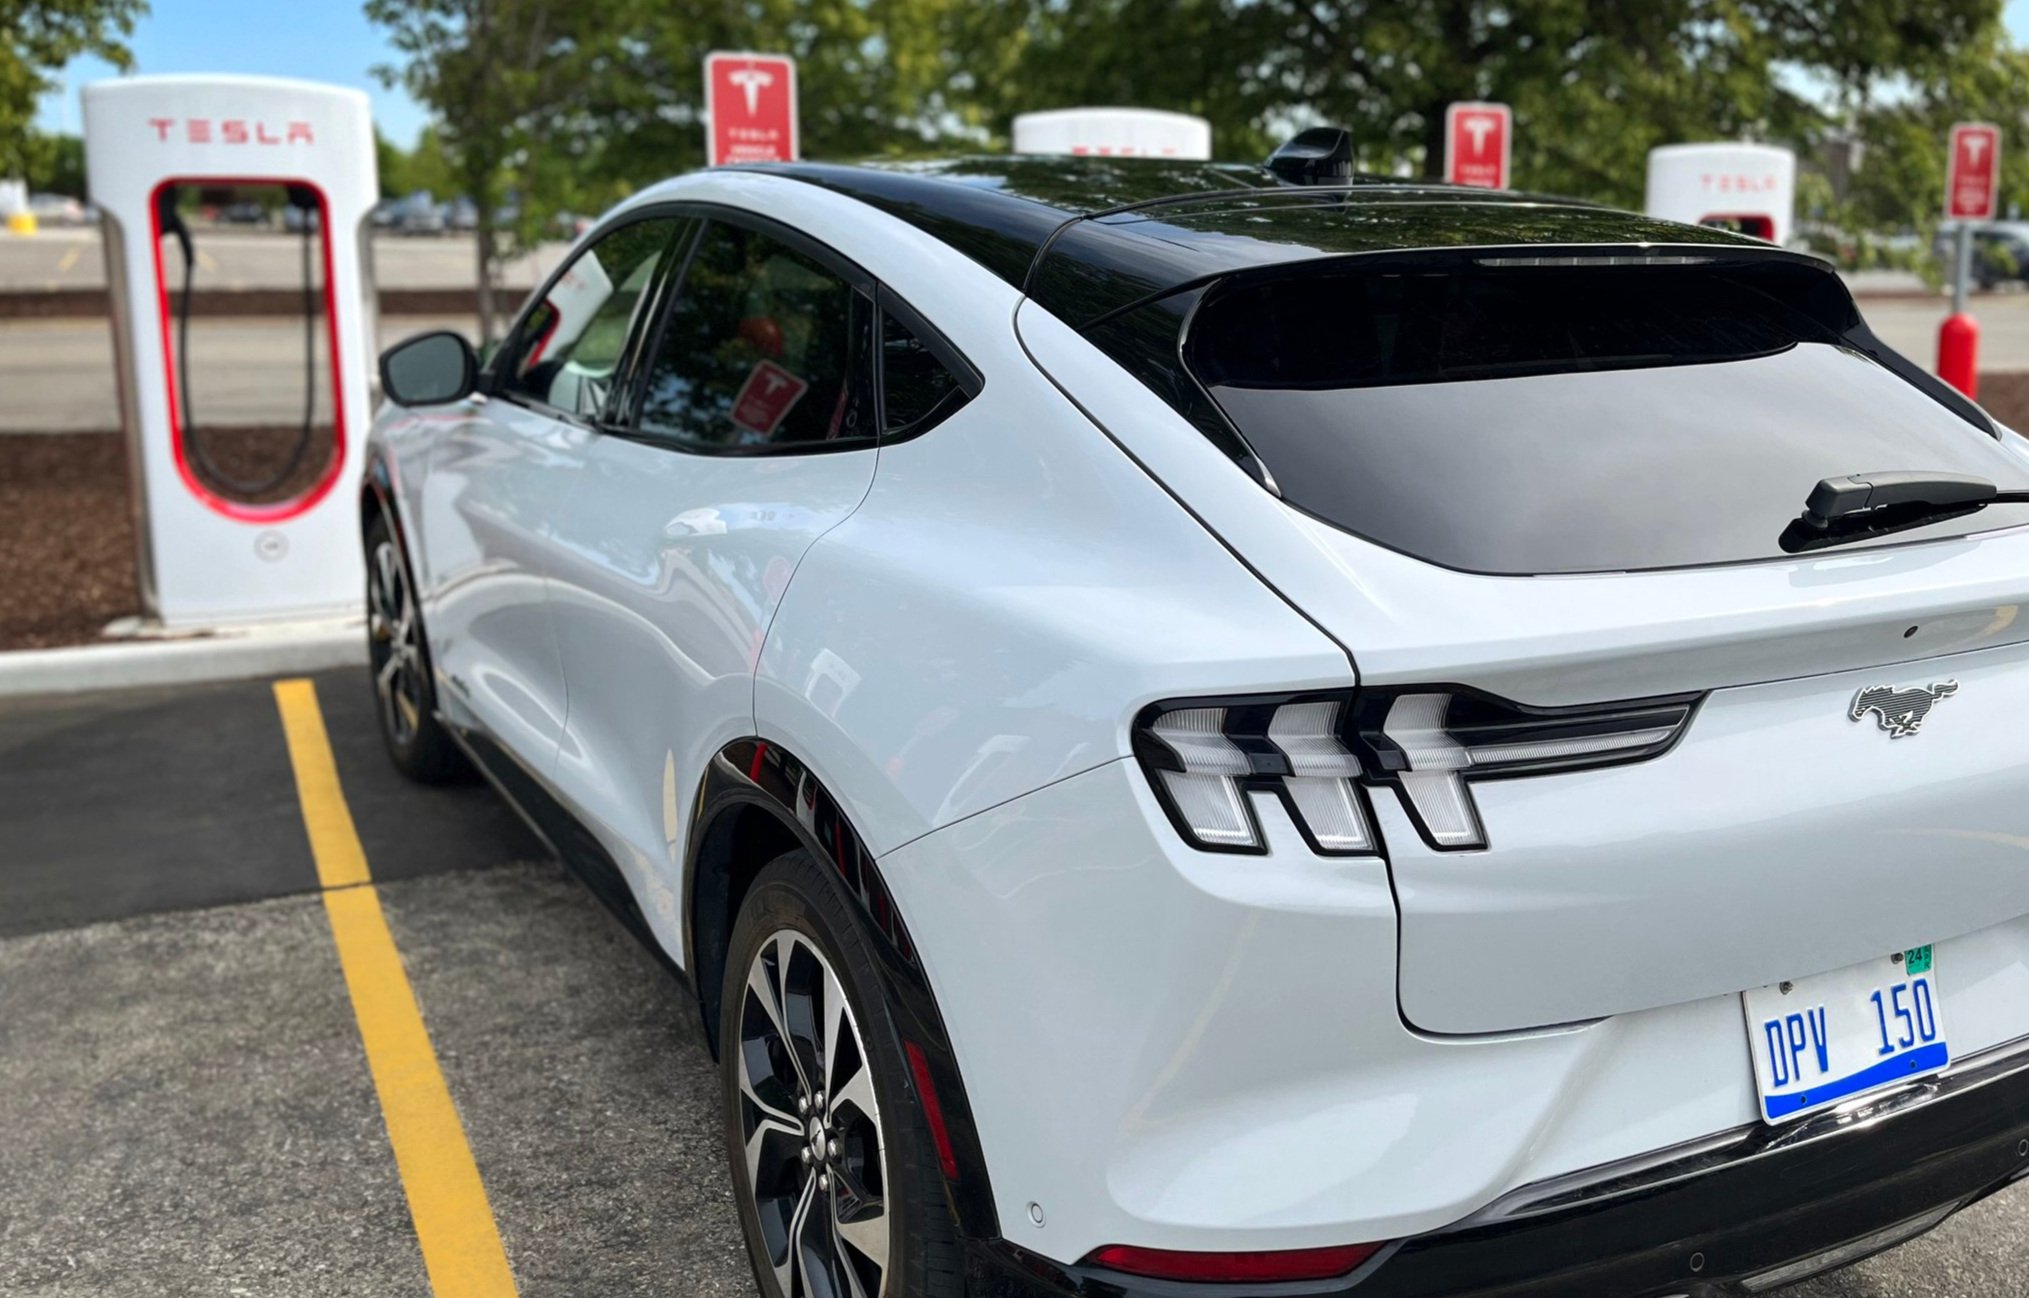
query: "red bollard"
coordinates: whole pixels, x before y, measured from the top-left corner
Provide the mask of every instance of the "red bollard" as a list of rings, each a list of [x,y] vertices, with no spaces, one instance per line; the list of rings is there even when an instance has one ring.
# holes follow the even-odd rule
[[[1940,329],[1938,345],[1937,374],[1944,381],[1971,398],[1977,397],[1977,358],[1979,330],[1976,319],[1970,313],[1960,312],[1947,316]]]

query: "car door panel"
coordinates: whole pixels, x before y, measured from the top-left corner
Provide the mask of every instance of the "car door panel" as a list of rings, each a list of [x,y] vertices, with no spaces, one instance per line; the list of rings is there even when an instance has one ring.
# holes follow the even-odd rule
[[[431,450],[420,510],[425,621],[430,630],[440,703],[453,722],[482,729],[537,773],[548,771],[562,736],[567,703],[562,668],[546,602],[547,557],[558,507],[591,434],[508,401],[480,399],[467,416],[441,432]]]
[[[668,951],[681,952],[680,860],[699,776],[720,745],[753,732],[753,675],[768,625],[805,551],[866,498],[876,462],[863,332],[871,322],[871,295],[827,269],[811,252],[716,220],[706,227],[646,361],[630,436],[604,435],[591,447],[556,540],[557,582],[551,603],[573,707],[554,778],[615,859]]]
[[[771,459],[691,457],[609,436],[592,449],[562,530],[552,608],[572,696],[571,720],[554,776],[561,793],[579,809],[623,870],[667,950],[681,951],[679,886],[683,843],[700,772],[723,744],[752,733],[753,672],[767,626],[805,550],[866,497],[876,452]]]
[[[476,399],[464,418],[438,438],[424,490],[425,547],[431,568],[425,601],[444,707],[452,720],[482,729],[538,777],[548,778],[564,733],[569,697],[548,600],[558,525],[596,439],[590,426],[604,414],[634,334],[650,316],[682,222],[651,217],[611,229],[571,258],[532,300],[492,368],[493,397]]]

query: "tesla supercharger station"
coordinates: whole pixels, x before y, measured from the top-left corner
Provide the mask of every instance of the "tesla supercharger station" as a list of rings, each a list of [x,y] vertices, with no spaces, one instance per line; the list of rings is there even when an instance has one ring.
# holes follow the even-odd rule
[[[1683,222],[1725,227],[1778,244],[1787,243],[1793,223],[1796,166],[1794,153],[1781,147],[1740,143],[1703,143],[1660,146],[1648,155],[1645,211],[1650,215]]]
[[[1196,116],[1159,110],[1124,108],[1075,108],[1027,113],[1017,116],[1012,123],[1012,152],[1019,154],[1062,154],[1086,156],[1135,156],[1209,160],[1211,156],[1211,130],[1209,122]]]
[[[166,629],[311,619],[355,613],[362,603],[363,579],[355,489],[368,422],[374,334],[365,238],[379,186],[368,97],[352,89],[291,80],[194,74],[100,82],[82,91],[90,191],[102,214],[123,421],[129,439],[144,610]],[[228,261],[241,268],[262,264],[260,318],[217,317],[205,310],[206,290],[239,287],[205,279]]]

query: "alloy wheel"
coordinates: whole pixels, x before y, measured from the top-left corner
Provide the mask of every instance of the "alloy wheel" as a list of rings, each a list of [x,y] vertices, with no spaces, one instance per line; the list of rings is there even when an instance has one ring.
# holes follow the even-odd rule
[[[409,743],[421,725],[425,685],[420,648],[420,632],[413,596],[402,559],[391,540],[382,540],[374,549],[369,571],[368,618],[375,687],[389,736],[397,745]]]
[[[763,943],[750,965],[741,1002],[737,1064],[747,1186],[779,1291],[786,1298],[880,1298],[886,1291],[890,1243],[886,1147],[865,1043],[837,973],[806,935],[783,928]]]

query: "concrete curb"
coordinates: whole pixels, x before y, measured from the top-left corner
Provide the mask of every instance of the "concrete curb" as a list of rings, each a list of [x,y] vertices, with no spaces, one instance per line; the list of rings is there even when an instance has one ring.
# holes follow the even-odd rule
[[[221,632],[181,639],[132,640],[73,647],[0,653],[0,698],[186,684],[292,674],[366,664],[365,637],[361,621],[349,619]]]

